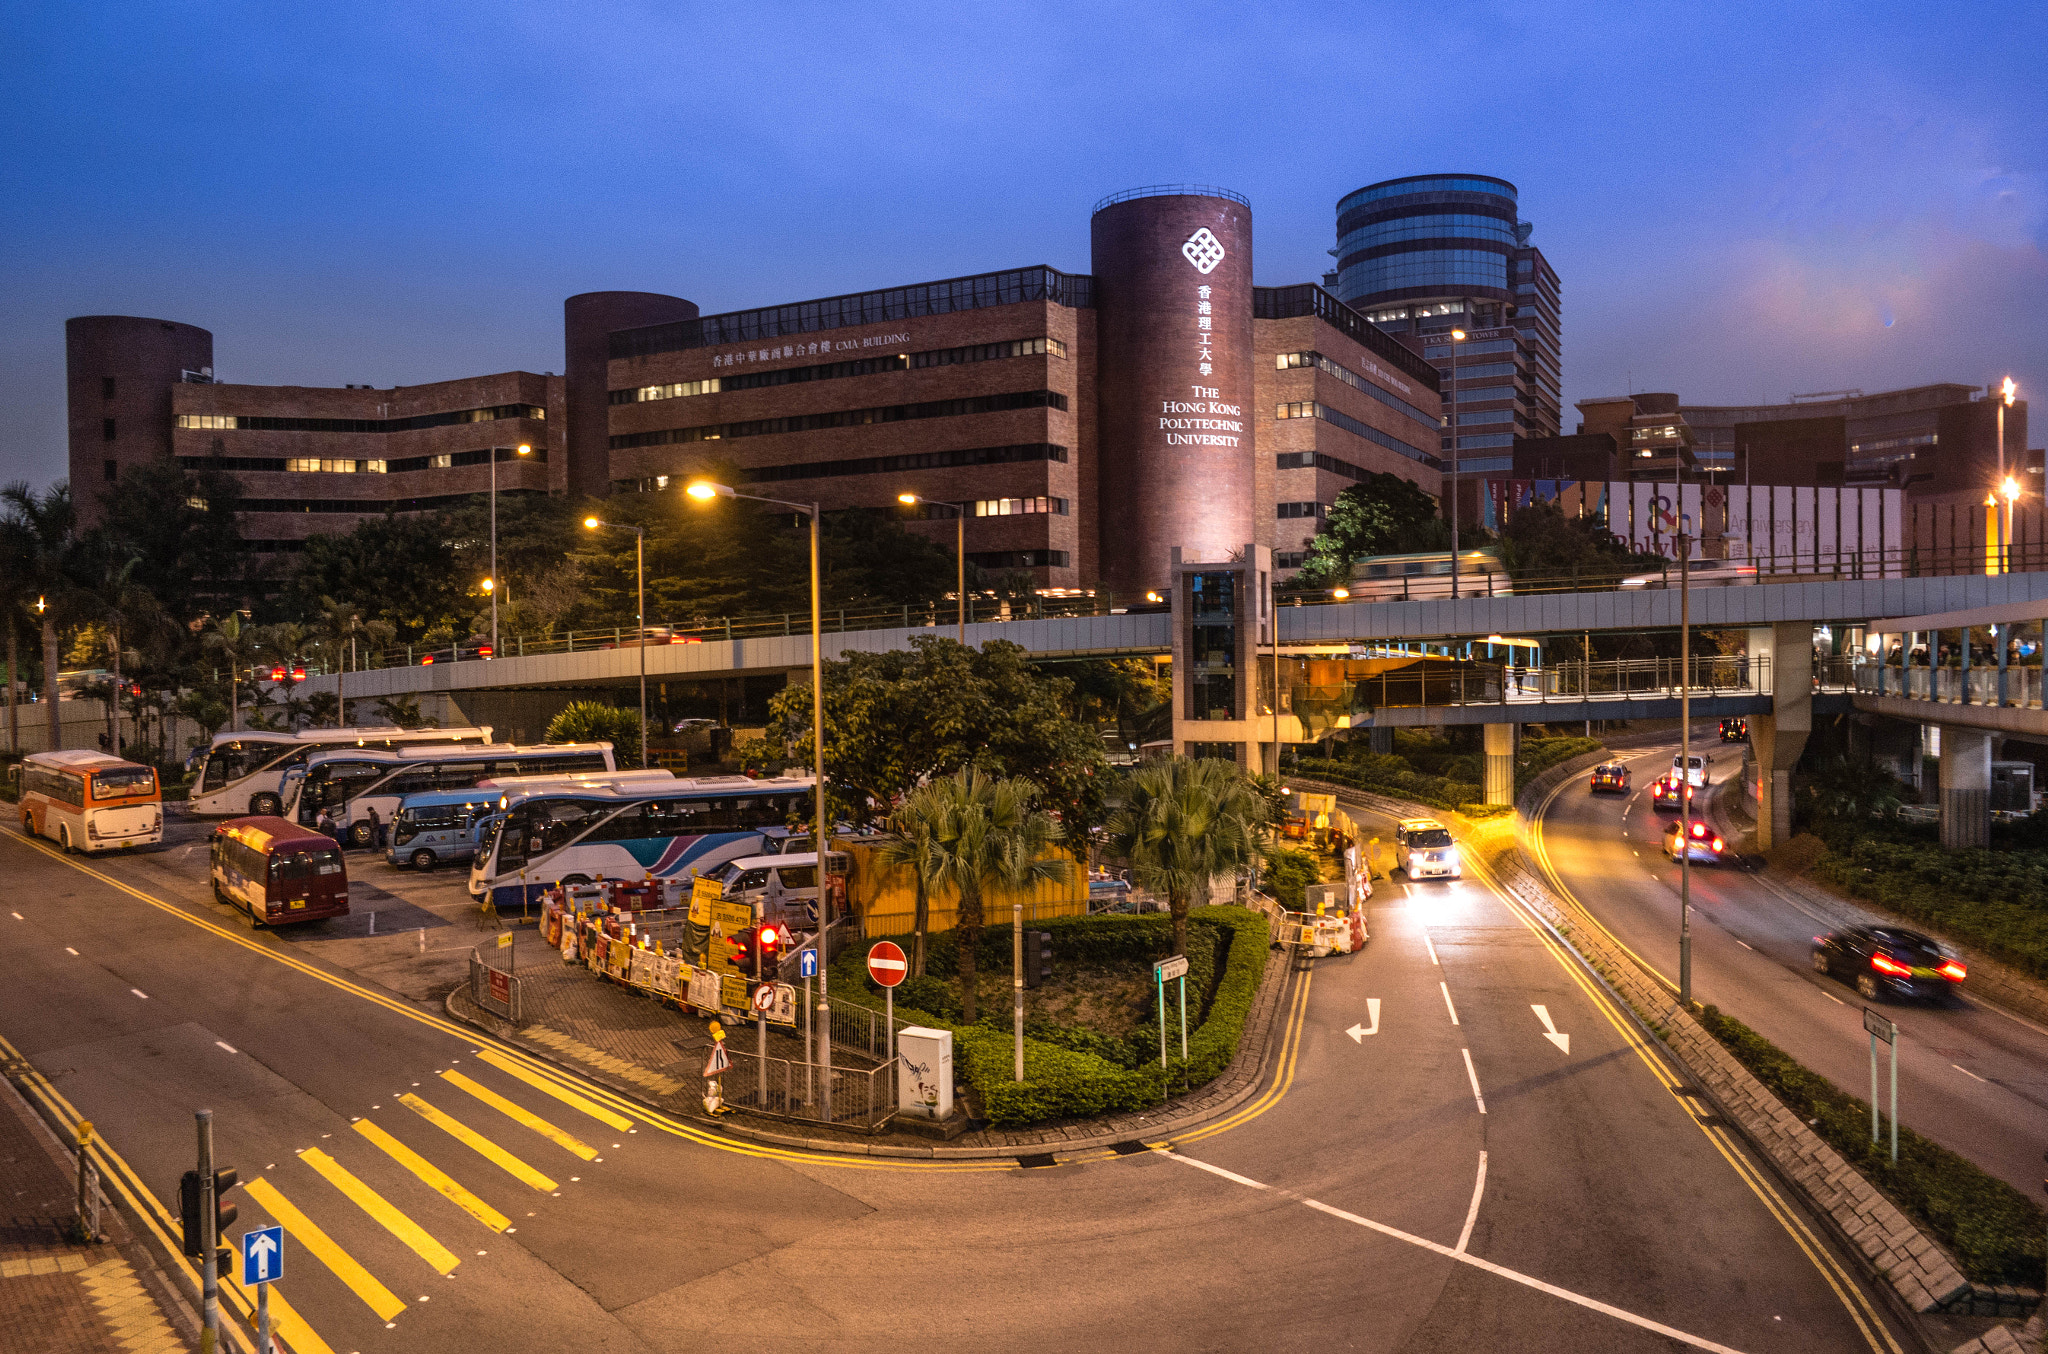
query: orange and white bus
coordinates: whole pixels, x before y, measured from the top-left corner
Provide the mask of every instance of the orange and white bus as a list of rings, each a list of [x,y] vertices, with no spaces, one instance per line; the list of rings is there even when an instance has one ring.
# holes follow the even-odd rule
[[[89,749],[29,754],[13,771],[24,833],[54,839],[64,850],[90,853],[161,842],[163,817],[160,786],[153,768]]]

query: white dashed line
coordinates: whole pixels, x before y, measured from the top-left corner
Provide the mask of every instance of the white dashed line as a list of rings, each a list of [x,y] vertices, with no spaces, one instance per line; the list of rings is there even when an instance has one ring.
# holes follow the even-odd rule
[[[1740,941],[1738,937],[1736,943],[1746,949],[1754,952],[1754,947],[1749,945],[1745,942]]]
[[[67,954],[77,957],[80,953],[74,948],[66,946],[65,949]]]
[[[1982,1083],[1988,1083],[1988,1079],[1978,1075],[1956,1064],[1950,1064],[1954,1069]]]
[[[231,1054],[237,1054],[238,1050],[223,1041],[215,1040],[216,1046]]]
[[[1830,993],[1824,992],[1821,994],[1825,996],[1830,1000],[1838,1004],[1847,1005],[1839,998]]]
[[[1455,1027],[1460,1023],[1450,995],[1448,991],[1447,983],[1440,981],[1439,985],[1452,1023]]]
[[[131,992],[140,999],[148,999],[148,994],[142,991],[138,988],[131,988]]]
[[[1425,930],[1424,935],[1425,943],[1433,966],[1441,966],[1438,957],[1434,949],[1432,940]]]
[[[1480,1114],[1485,1114],[1486,1110],[1469,1048],[1462,1050],[1476,1104]]]

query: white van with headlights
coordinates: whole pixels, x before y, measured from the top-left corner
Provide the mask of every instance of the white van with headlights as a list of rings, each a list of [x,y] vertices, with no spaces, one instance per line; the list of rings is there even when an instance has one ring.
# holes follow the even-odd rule
[[[1396,866],[1403,870],[1410,881],[1434,878],[1457,879],[1463,877],[1459,850],[1446,827],[1433,817],[1399,821],[1395,834]]]

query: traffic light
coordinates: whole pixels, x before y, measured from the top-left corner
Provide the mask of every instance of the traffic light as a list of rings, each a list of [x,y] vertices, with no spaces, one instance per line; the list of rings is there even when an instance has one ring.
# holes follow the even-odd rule
[[[728,962],[731,968],[736,972],[751,976],[754,963],[754,940],[752,928],[748,928],[737,932],[728,937],[728,944],[732,947]]]
[[[204,1254],[201,1211],[202,1177],[197,1170],[183,1172],[180,1183],[180,1214],[183,1254],[199,1259]],[[217,1248],[226,1249],[225,1232],[238,1218],[238,1206],[222,1197],[238,1183],[238,1172],[232,1168],[219,1168],[213,1172],[215,1220],[213,1233]]]
[[[782,950],[789,938],[786,932],[773,923],[765,923],[757,928],[760,953],[760,978],[765,981],[775,980],[778,976]]]
[[[1024,936],[1024,978],[1026,987],[1035,989],[1050,978],[1052,973],[1052,932],[1026,932]]]

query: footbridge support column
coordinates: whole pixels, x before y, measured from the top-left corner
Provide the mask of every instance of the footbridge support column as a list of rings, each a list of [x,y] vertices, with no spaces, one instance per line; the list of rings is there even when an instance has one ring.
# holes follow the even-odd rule
[[[1757,765],[1757,846],[1766,851],[1790,839],[1792,832],[1792,800],[1789,776],[1799,760],[1812,727],[1813,627],[1808,621],[1753,628],[1748,632],[1748,656],[1768,660],[1767,687],[1773,699],[1773,713],[1750,719],[1751,745]]]
[[[1483,744],[1485,759],[1485,803],[1490,806],[1513,805],[1515,794],[1514,758],[1517,726],[1512,724],[1485,724],[1483,728]]]
[[[1940,841],[1944,849],[1986,848],[1989,844],[1992,733],[1943,725],[1940,731],[1939,783],[1940,787]]]

